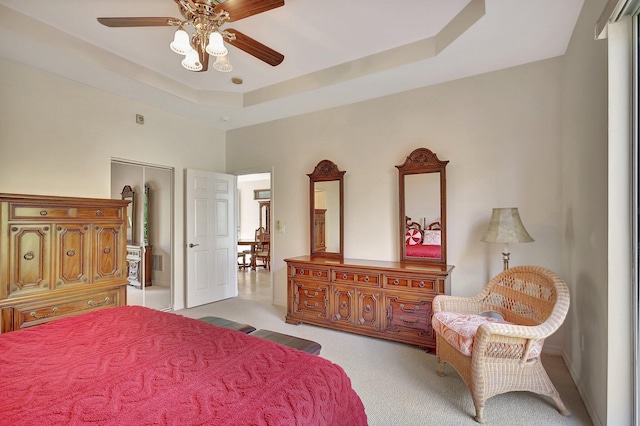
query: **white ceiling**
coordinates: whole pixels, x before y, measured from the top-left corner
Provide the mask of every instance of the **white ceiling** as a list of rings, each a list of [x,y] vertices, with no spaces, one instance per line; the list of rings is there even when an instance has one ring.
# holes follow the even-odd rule
[[[168,49],[176,27],[109,28],[98,23],[96,17],[181,17],[173,0],[0,0],[0,55],[128,98],[226,130],[351,103],[553,57],[564,54],[584,0],[322,0],[285,0],[285,6],[223,26],[236,29],[283,54],[285,58],[281,65],[272,67],[231,46],[229,57],[235,69],[229,73],[221,73],[210,68],[208,72],[192,73],[180,65],[181,57]],[[243,78],[243,85],[232,84],[231,77]]]

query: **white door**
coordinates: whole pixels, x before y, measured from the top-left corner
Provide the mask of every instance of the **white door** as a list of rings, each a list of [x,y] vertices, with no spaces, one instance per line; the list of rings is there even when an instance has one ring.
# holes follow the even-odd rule
[[[237,240],[235,219],[236,177],[231,175],[187,169],[185,178],[186,232],[186,260],[187,264],[186,307],[189,308],[237,296]]]

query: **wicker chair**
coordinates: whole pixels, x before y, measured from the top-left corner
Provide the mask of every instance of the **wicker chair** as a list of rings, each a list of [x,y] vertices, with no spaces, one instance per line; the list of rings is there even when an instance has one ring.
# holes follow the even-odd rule
[[[561,414],[570,415],[541,363],[540,356],[544,339],[554,333],[565,319],[570,301],[569,291],[563,279],[553,272],[542,267],[528,266],[518,266],[504,271],[496,276],[477,296],[469,298],[440,295],[436,296],[433,303],[433,326],[436,336],[438,367],[438,375],[444,376],[444,363],[449,363],[461,376],[471,393],[476,412],[475,421],[482,423],[485,401],[495,395],[512,391],[528,391],[548,396],[553,400]]]

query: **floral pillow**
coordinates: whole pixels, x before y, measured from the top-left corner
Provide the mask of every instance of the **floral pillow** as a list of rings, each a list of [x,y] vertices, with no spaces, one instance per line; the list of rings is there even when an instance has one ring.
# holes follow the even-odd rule
[[[512,324],[504,320],[497,318],[468,314],[462,314],[450,312],[438,312],[432,316],[432,326],[435,332],[437,333],[451,345],[463,354],[467,356],[471,356],[473,349],[474,340],[479,326],[489,323]],[[537,340],[534,344],[529,355],[529,359],[539,356],[542,350],[543,340]]]
[[[407,245],[415,245],[419,244],[422,238],[422,236],[421,232],[415,229],[410,229],[405,235],[405,240]]]
[[[441,245],[441,231],[431,230],[427,230],[424,234],[424,238],[423,245]]]

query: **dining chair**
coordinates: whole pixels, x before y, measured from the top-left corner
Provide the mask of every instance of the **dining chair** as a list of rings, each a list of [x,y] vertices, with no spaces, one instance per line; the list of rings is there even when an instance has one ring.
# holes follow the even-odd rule
[[[257,243],[255,251],[256,266],[257,268],[257,261],[260,260],[266,269],[270,270],[270,235],[266,232],[264,227],[260,227],[256,229],[255,235],[255,239]]]

